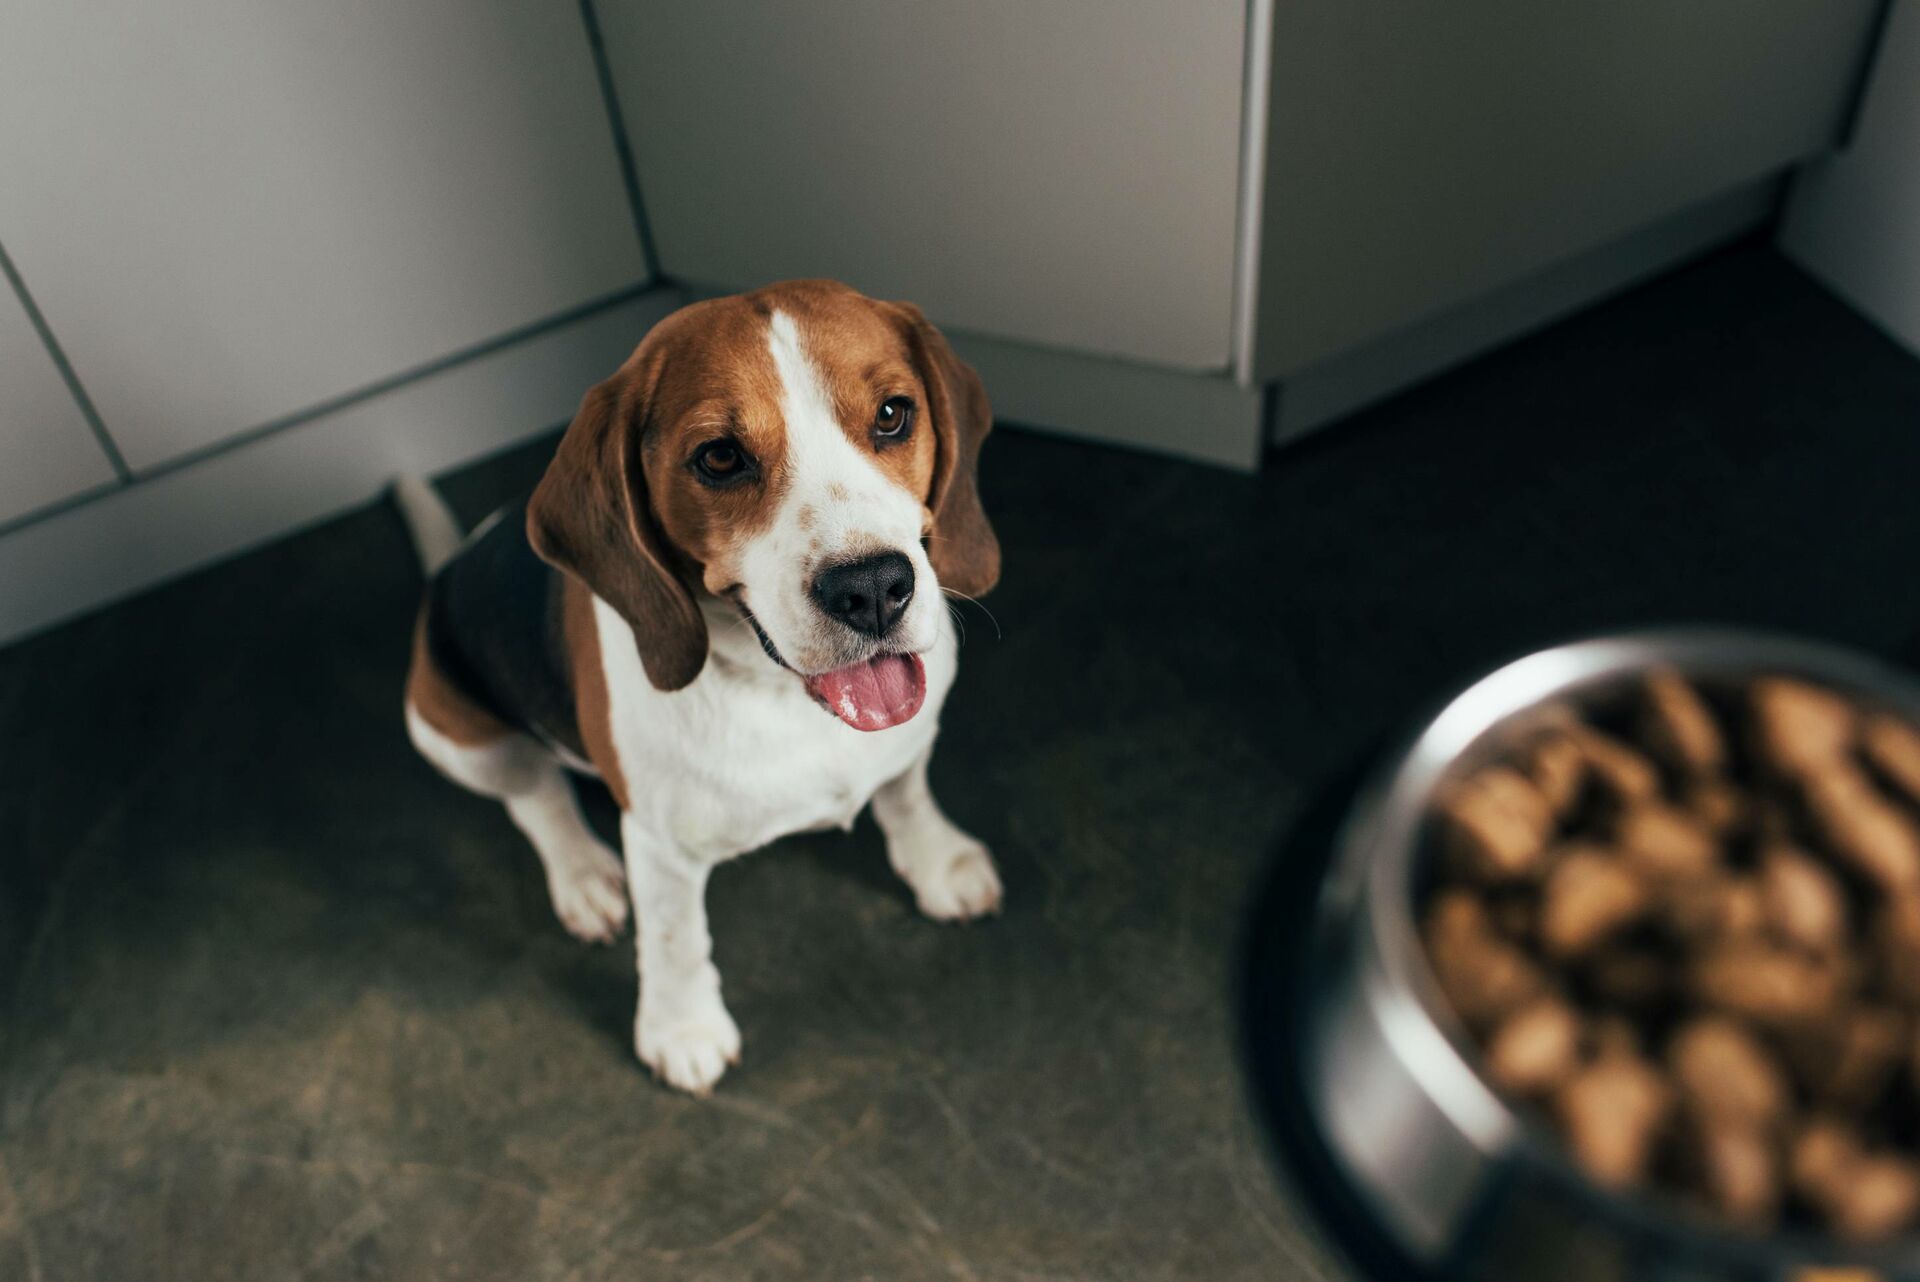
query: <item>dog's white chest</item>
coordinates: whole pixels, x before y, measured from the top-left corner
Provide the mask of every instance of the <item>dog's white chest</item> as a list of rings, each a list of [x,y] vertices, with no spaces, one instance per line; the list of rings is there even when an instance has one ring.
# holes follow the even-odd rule
[[[603,663],[607,675],[614,741],[633,811],[690,858],[717,863],[797,831],[849,826],[881,785],[901,774],[929,749],[937,732],[939,712],[957,668],[950,633],[926,656],[927,694],[921,711],[907,724],[869,734],[854,730],[814,704],[799,680],[786,673],[754,671],[716,655],[701,676],[684,690],[664,694],[647,683],[628,628],[604,603],[596,603]]]
[[[930,742],[928,708],[907,725],[869,735],[850,729],[813,704],[793,681],[796,697],[757,681],[752,689],[713,690],[700,717],[705,726],[657,747],[670,756],[678,747],[685,754],[676,765],[657,761],[662,779],[679,776],[676,784],[634,804],[652,812],[682,850],[713,861],[753,849],[790,832],[850,824],[879,786],[908,767]]]

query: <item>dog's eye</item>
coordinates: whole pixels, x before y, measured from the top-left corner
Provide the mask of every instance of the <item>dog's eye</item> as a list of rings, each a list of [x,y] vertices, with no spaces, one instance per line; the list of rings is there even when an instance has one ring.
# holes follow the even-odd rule
[[[901,395],[885,400],[877,411],[873,426],[874,435],[882,441],[896,441],[904,438],[909,434],[914,416],[914,403],[908,398]]]
[[[695,452],[692,462],[694,469],[701,479],[710,483],[722,483],[736,479],[746,474],[751,469],[751,459],[737,443],[729,439],[715,439],[704,444]]]

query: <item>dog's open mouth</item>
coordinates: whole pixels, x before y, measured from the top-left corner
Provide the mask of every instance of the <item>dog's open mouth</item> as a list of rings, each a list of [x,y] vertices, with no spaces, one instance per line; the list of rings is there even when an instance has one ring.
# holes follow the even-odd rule
[[[807,689],[820,704],[856,730],[877,731],[905,723],[918,713],[925,699],[926,683],[924,663],[918,654],[887,653],[834,670],[804,678]]]
[[[926,687],[924,663],[917,654],[888,653],[810,677],[798,673],[810,694],[825,709],[858,731],[878,731],[906,722],[916,715],[924,702]],[[730,594],[730,599],[751,626],[765,653],[778,665],[793,671],[739,594]]]

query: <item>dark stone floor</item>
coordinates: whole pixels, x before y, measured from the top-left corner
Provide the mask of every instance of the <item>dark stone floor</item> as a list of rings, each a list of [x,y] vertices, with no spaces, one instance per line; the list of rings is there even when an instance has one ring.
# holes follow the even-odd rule
[[[964,930],[923,923],[887,871],[876,832],[794,838],[718,873],[710,897],[717,952],[748,1057],[707,1103],[658,1089],[631,1058],[631,953],[575,946],[551,919],[537,865],[499,809],[442,783],[406,746],[397,708],[417,581],[397,518],[376,506],[0,654],[0,1279],[1256,1278],[1336,1275],[1268,1168],[1236,1068],[1228,976],[1245,898],[1272,838],[1328,769],[1450,686],[1523,648],[1588,630],[1676,619],[1784,627],[1892,652],[1920,628],[1920,366],[1761,246],[1727,252],[1388,404],[1275,460],[1257,480],[1005,430],[988,446],[982,482],[1008,554],[991,621],[976,612],[934,777],[950,812],[996,848],[1008,887],[1006,915]],[[543,458],[532,448],[455,477],[446,487],[469,519],[531,481]]]

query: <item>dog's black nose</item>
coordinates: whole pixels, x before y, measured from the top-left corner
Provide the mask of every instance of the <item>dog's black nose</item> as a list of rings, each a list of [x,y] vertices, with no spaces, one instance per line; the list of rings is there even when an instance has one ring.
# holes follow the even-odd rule
[[[813,599],[825,613],[865,636],[882,637],[894,626],[912,598],[914,587],[913,567],[905,555],[896,551],[830,567],[817,576],[811,588]]]

